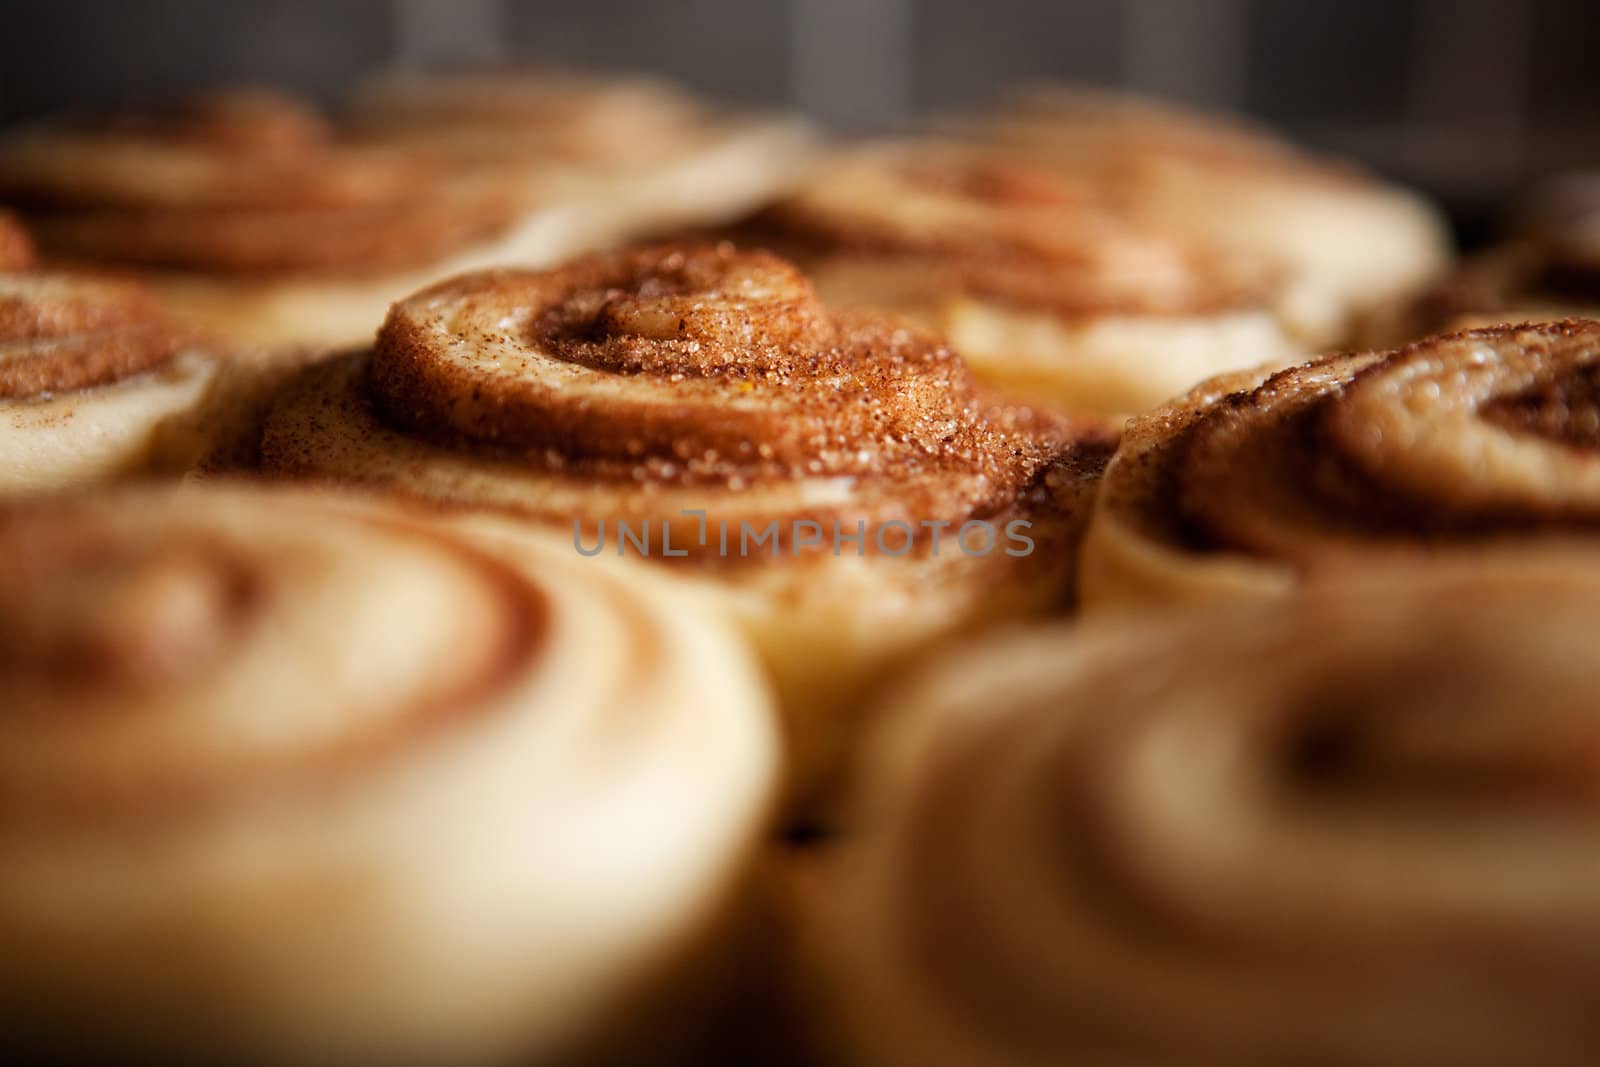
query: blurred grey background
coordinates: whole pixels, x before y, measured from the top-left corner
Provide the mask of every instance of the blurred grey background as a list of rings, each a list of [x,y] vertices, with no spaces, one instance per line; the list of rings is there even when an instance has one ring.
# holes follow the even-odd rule
[[[1469,240],[1491,222],[1498,205],[1537,176],[1600,161],[1600,22],[1593,0],[1093,0],[1054,3],[1023,0],[701,0],[651,5],[618,0],[135,0],[0,0],[0,121],[13,122],[65,108],[109,106],[168,96],[188,88],[233,81],[281,83],[329,98],[363,72],[389,67],[523,58],[569,66],[648,70],[673,77],[710,94],[750,104],[792,106],[847,131],[888,129],[916,114],[981,102],[1014,81],[1047,78],[1135,88],[1265,119],[1307,143],[1353,155],[1390,174],[1420,184],[1447,202]]]

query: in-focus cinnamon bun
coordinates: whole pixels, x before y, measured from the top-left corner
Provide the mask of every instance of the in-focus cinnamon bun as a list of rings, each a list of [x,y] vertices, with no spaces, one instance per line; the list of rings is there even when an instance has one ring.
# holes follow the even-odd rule
[[[51,498],[0,512],[0,1026],[8,1043],[129,1062],[380,1063],[582,1062],[624,1036],[659,989],[683,982],[696,948],[717,931],[776,786],[776,727],[760,675],[737,639],[653,580],[610,561],[573,559],[567,546],[484,520],[449,524],[312,494],[213,486]]]
[[[577,203],[586,243],[615,242],[679,226],[725,221],[759,205],[791,185],[807,163],[814,137],[806,125],[794,119],[733,114],[714,109],[675,85],[654,79],[554,71],[492,69],[393,74],[370,82],[356,93],[350,109],[352,123],[365,141],[420,148],[475,170],[487,169],[523,182],[539,195],[566,198]]]
[[[1153,230],[1239,255],[1256,256],[1289,272],[1290,297],[1286,303],[1300,340],[1314,350],[1340,343],[1366,311],[1419,289],[1449,261],[1449,240],[1442,216],[1419,195],[1371,177],[1348,164],[1308,156],[1270,134],[1247,125],[1128,95],[1055,87],[1036,87],[1013,93],[1000,108],[953,123],[950,130],[1092,179],[1113,192],[1127,212]]]
[[[453,506],[505,511],[571,534],[574,551],[645,555],[675,567],[734,608],[763,650],[788,703],[802,777],[831,750],[864,686],[898,655],[958,626],[1066,603],[1085,500],[1114,435],[1100,423],[1083,424],[989,401],[975,390],[966,367],[950,347],[900,320],[872,314],[835,314],[819,303],[805,278],[781,258],[722,246],[668,245],[592,257],[549,272],[490,271],[445,281],[395,305],[372,350],[324,364],[287,389],[267,420],[260,453],[267,472],[376,486]]]
[[[1020,397],[1078,412],[1122,413],[1144,411],[1219,372],[1271,362],[1282,365],[1305,353],[1276,314],[1283,289],[1276,270],[1190,247],[1134,223],[1095,184],[986,149],[925,140],[871,145],[841,153],[819,169],[799,191],[748,220],[734,231],[739,240],[771,246],[798,258],[829,303],[886,306],[914,316],[945,334],[984,381]]]
[[[1003,1067],[1053,1063],[1175,1065],[1269,1064],[1569,1067],[1586,1060],[1600,1033],[1588,996],[1597,950],[1591,756],[1600,719],[1591,641],[1599,585],[1591,556],[1586,570],[1531,563],[1493,577],[1393,575],[1307,595],[1104,629],[1056,628],[1010,634],[951,657],[888,703],[890,729],[865,765],[855,833],[811,902],[824,1021],[837,1014],[853,1063],[889,1067]]]
[[[1084,545],[1081,586],[1086,606],[1282,591],[1308,575],[1345,562],[1361,564],[1518,542],[1593,538],[1600,509],[1600,478],[1594,457],[1600,436],[1600,322],[1571,321],[1478,329],[1431,338],[1394,351],[1335,354],[1270,376],[1244,375],[1215,379],[1161,411],[1130,423],[1120,449],[1107,468]]]
[[[160,469],[183,469],[202,458],[251,445],[241,415],[256,402],[272,367],[265,354],[237,351],[174,324],[149,289],[125,280],[65,272],[0,271],[0,493],[56,489]]]
[[[15,215],[0,209],[0,272],[19,270],[33,265],[35,258],[35,251],[32,242],[25,229]]]
[[[571,220],[531,202],[526,192],[491,175],[463,174],[417,151],[354,145],[318,114],[297,102],[261,92],[239,91],[198,98],[164,110],[69,120],[18,131],[0,143],[0,195],[23,208],[43,250],[55,259],[144,269],[176,310],[200,324],[260,343],[359,343],[370,338],[389,302],[439,274],[501,261],[550,262],[567,252]]]

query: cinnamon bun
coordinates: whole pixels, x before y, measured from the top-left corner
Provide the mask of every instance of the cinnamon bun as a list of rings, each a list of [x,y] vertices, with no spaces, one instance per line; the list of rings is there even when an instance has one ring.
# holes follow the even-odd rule
[[[1334,354],[1273,375],[1251,374],[1215,379],[1152,415],[1133,421],[1105,473],[1083,550],[1081,585],[1086,606],[1276,592],[1341,563],[1365,564],[1515,543],[1593,539],[1600,498],[1593,451],[1600,443],[1600,324],[1591,320],[1484,328],[1433,337],[1395,351]]]
[[[0,142],[0,196],[23,208],[44,252],[59,260],[142,269],[176,311],[194,323],[246,341],[267,344],[353,344],[369,340],[390,301],[441,274],[502,261],[551,262],[568,252],[572,220],[492,176],[459,173],[420,152],[354,145],[312,109],[274,94],[241,91],[198,98],[164,110],[65,121],[22,130]]]
[[[863,146],[836,156],[794,194],[751,218],[733,232],[739,240],[782,249],[802,262],[829,303],[887,306],[920,319],[946,335],[982,380],[1016,396],[1074,411],[1123,414],[1146,410],[1218,372],[1265,363],[1286,364],[1304,352],[1281,322],[1276,304],[1284,293],[1277,274],[1250,263],[1191,248],[1132,222],[1091,183],[989,150],[935,142],[903,142]]]
[[[259,403],[267,382],[290,365],[258,352],[235,350],[174,324],[148,289],[128,280],[60,272],[0,272],[0,494],[63,488],[157,470],[182,470],[209,455],[221,455],[253,446],[245,413]]]
[[[1340,343],[1368,311],[1419,289],[1449,262],[1449,238],[1441,215],[1419,195],[1369,176],[1347,163],[1316,158],[1248,125],[1128,95],[1054,87],[1036,87],[1015,93],[995,111],[952,123],[952,131],[1084,176],[1110,189],[1133,218],[1159,232],[1269,263],[1286,271],[1290,282],[1288,308],[1300,339],[1312,351]]]
[[[375,486],[452,506],[503,511],[571,533],[574,553],[645,555],[673,568],[738,614],[764,654],[787,704],[802,789],[828,764],[862,691],[897,657],[954,628],[1067,603],[1077,533],[1114,431],[986,400],[950,347],[902,321],[872,314],[834,313],[819,303],[804,276],[778,257],[719,246],[668,245],[595,256],[549,272],[497,271],[454,277],[395,305],[372,349],[318,367],[285,390],[267,420],[260,451],[267,472]]]
[[[1599,585],[1591,554],[1586,569],[1524,562],[1497,575],[1407,575],[1118,627],[1048,628],[996,637],[930,670],[883,709],[889,726],[866,765],[854,834],[831,866],[808,931],[819,1019],[836,1019],[850,1062],[887,1067],[995,1067],[1052,1063],[1414,1065],[1564,1067],[1584,1061],[1600,1036],[1587,996],[1595,895],[1589,824],[1593,736],[1600,720],[1590,637]]]
[[[216,485],[44,499],[0,511],[0,972],[5,1040],[76,1056],[110,1053],[119,1062],[388,1063],[586,1062],[624,1038],[656,991],[682,983],[700,948],[713,946],[776,783],[776,730],[760,676],[736,638],[651,578],[487,520],[447,523],[329,497]]]
[[[418,147],[473,169],[488,169],[525,182],[539,196],[555,196],[576,203],[586,244],[613,243],[679,226],[726,221],[765,202],[792,183],[808,161],[814,136],[805,124],[793,119],[730,114],[711,107],[670,83],[648,78],[531,70],[481,70],[398,74],[374,80],[358,91],[350,109],[352,123],[370,142]]]

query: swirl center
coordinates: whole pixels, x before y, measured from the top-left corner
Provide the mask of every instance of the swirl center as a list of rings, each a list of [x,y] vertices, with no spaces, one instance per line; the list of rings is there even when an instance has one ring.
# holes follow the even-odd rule
[[[217,551],[201,543],[105,547],[90,540],[58,547],[51,553],[23,553],[22,559],[0,571],[0,602],[30,605],[27,611],[6,612],[0,620],[0,658],[14,698],[3,703],[17,713],[33,704],[12,687],[25,691],[36,683],[44,692],[67,684],[81,689],[140,688],[169,684],[198,672],[217,659],[243,623],[255,586],[243,569],[230,564]]]
[[[572,362],[622,373],[675,372],[707,376],[736,367],[772,369],[807,350],[815,351],[826,344],[830,333],[810,284],[793,267],[765,257],[691,256],[676,251],[661,258],[642,272],[626,271],[609,278],[581,278],[580,285],[536,318],[536,338]]]
[[[1488,422],[1508,430],[1531,434],[1556,442],[1580,448],[1600,450],[1600,364],[1587,364],[1569,370],[1557,377],[1511,396],[1499,398],[1485,405],[1481,413]]]

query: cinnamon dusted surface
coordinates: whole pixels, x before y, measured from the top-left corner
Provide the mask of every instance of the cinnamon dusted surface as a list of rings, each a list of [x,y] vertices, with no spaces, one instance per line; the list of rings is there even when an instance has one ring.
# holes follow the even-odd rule
[[[0,400],[25,399],[55,392],[109,384],[167,365],[194,340],[165,319],[152,295],[137,284],[82,275],[39,273],[0,274]]]
[[[223,274],[372,273],[419,265],[506,230],[524,209],[523,195],[494,178],[456,176],[418,151],[356,146],[304,104],[267,93],[234,92],[185,101],[166,111],[94,117],[24,130],[0,144],[0,195],[24,209],[43,249],[53,257]]]
[[[1268,377],[1211,383],[1163,411],[1134,422],[1101,492],[1100,511],[1156,542],[1196,554],[1237,553],[1310,565],[1343,555],[1477,541],[1513,534],[1589,535],[1600,516],[1600,469],[1595,466],[1595,366],[1600,360],[1600,322],[1570,322],[1486,328],[1431,338],[1392,352],[1333,355]]]
[[[268,469],[381,482],[446,500],[503,507],[562,522],[656,515],[672,518],[690,507],[737,518],[878,524],[1057,513],[1072,458],[1110,435],[1103,429],[989,401],[976,391],[960,358],[934,339],[893,318],[829,313],[795,269],[777,257],[720,246],[673,245],[599,256],[549,272],[492,272],[451,279],[396,305],[371,353],[320,369],[289,395],[268,422],[262,456]]]
[[[196,451],[243,431],[235,423],[233,397],[251,391],[267,356],[218,344],[212,337],[176,324],[151,290],[127,278],[83,272],[29,270],[0,273],[0,495],[84,486],[160,470],[185,470]]]
[[[1102,184],[1037,165],[1005,151],[953,144],[909,142],[857,149],[838,156],[794,195],[765,210],[731,232],[742,243],[770,246],[809,264],[848,259],[908,276],[929,305],[956,295],[969,295],[1071,318],[1107,314],[1193,315],[1263,305],[1274,296],[1278,278],[1268,269],[1194,248],[1136,224],[1116,203]]]

